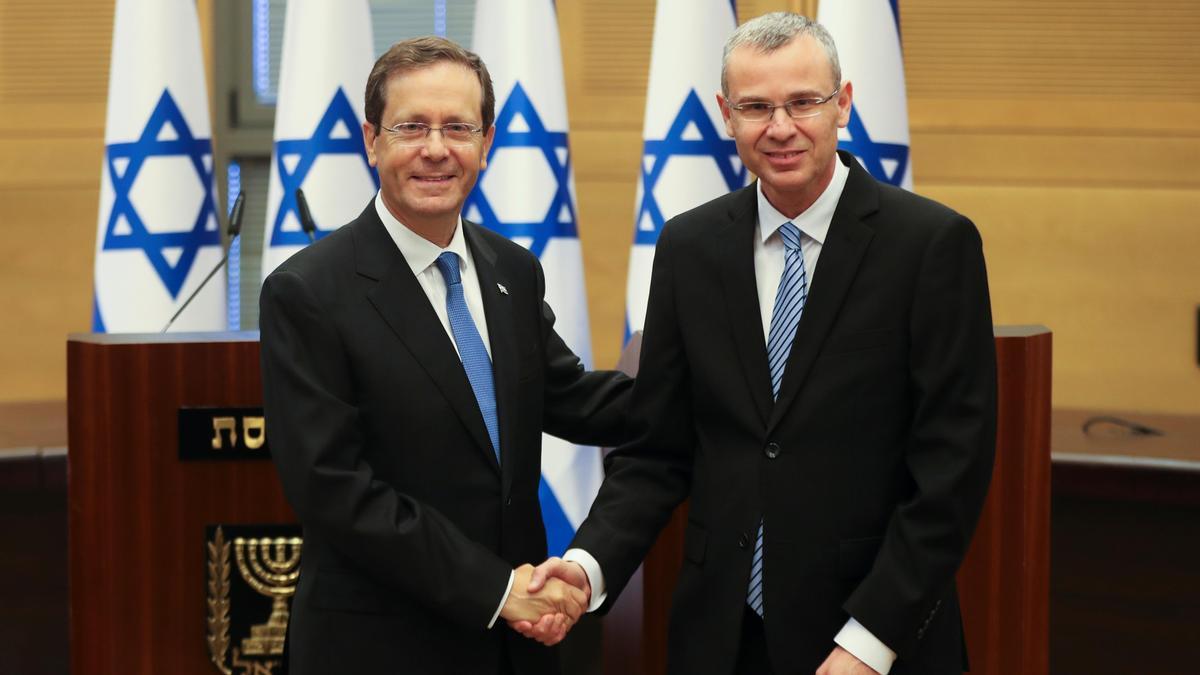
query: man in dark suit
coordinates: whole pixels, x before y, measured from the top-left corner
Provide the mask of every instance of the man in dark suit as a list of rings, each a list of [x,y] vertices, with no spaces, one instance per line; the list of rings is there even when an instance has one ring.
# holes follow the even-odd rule
[[[876,181],[848,154],[837,152],[837,131],[849,122],[853,87],[842,79],[833,41],[823,27],[795,14],[762,16],[738,28],[726,45],[719,105],[742,160],[759,178],[755,185],[711,201],[668,222],[657,243],[638,379],[634,389],[635,440],[610,455],[602,491],[563,561],[549,560],[534,575],[564,578],[591,590],[593,607],[612,604],[676,506],[690,496],[683,562],[673,600],[668,645],[669,673],[894,673],[959,673],[964,666],[963,639],[954,577],[974,530],[990,480],[995,440],[995,358],[986,275],[979,234],[969,220],[944,206]]]
[[[285,491],[304,528],[304,549],[288,639],[292,675],[335,673],[557,673],[557,653],[516,635],[505,622],[544,617],[553,630],[562,630],[584,610],[583,592],[562,583],[533,595],[525,592],[533,561],[546,558],[546,543],[538,496],[542,431],[584,444],[608,444],[624,440],[626,403],[632,382],[620,373],[587,373],[553,329],[554,316],[543,301],[544,279],[537,259],[524,248],[460,218],[461,208],[485,162],[493,136],[494,98],[488,70],[477,56],[440,37],[400,42],[379,59],[368,79],[363,133],[370,163],[379,170],[381,191],[357,219],[284,262],[265,282],[261,297],[262,362],[265,404],[272,450]]]

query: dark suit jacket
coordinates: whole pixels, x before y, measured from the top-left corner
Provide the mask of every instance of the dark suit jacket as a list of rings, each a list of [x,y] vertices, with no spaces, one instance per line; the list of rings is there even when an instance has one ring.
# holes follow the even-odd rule
[[[606,482],[572,545],[590,551],[600,563],[612,600],[623,588],[676,504],[691,496],[682,569],[674,595],[668,646],[669,673],[730,673],[736,657],[757,523],[765,519],[764,599],[767,646],[776,674],[812,673],[833,649],[835,635],[851,615],[900,655],[892,673],[958,673],[965,660],[953,577],[968,545],[989,484],[995,443],[995,353],[981,240],[971,221],[939,204],[875,181],[850,157],[851,172],[825,240],[777,399],[773,400],[751,255],[758,210],[754,185],[681,214],[666,225],[657,244],[639,373],[634,393],[635,440],[608,456]]]
[[[261,296],[261,336],[265,410],[273,455],[286,494],[305,530],[299,585],[292,606],[289,646],[292,675],[327,673],[495,673],[506,649],[517,673],[556,673],[558,654],[512,632],[502,620],[486,630],[516,564],[542,561],[548,553],[538,499],[541,435],[545,431],[583,444],[608,444],[625,438],[624,416],[631,380],[617,373],[587,373],[553,329],[554,317],[543,301],[545,279],[534,255],[491,231],[463,222],[478,274],[492,349],[499,416],[501,463],[497,463],[475,397],[454,348],[421,287],[379,219],[372,202],[356,220],[290,258],[266,279]]]

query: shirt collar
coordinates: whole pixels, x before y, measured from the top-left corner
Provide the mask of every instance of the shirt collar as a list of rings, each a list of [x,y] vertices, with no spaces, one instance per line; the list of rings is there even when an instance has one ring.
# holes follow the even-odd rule
[[[849,169],[836,154],[834,174],[829,184],[824,191],[811,206],[795,218],[787,218],[772,205],[763,193],[761,180],[757,180],[758,221],[761,239],[764,243],[783,224],[790,221],[804,234],[823,245],[835,210],[849,176]]]
[[[470,267],[472,261],[468,253],[464,236],[461,215],[458,219],[453,236],[445,250],[417,234],[402,223],[388,210],[382,199],[381,193],[376,193],[375,208],[386,230],[399,249],[415,276],[422,274],[429,266],[433,264],[442,252],[451,251],[459,255],[460,267],[464,271]]]

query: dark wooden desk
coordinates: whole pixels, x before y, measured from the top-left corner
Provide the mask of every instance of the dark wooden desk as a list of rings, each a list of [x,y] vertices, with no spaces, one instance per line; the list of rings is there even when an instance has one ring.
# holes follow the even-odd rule
[[[1200,416],[1124,413],[1114,413],[1090,410],[1056,409],[1053,414],[1051,445],[1053,466],[1053,491],[1057,495],[1154,503],[1200,506]],[[1122,425],[1101,421],[1102,417],[1115,417],[1159,431],[1161,435],[1134,434]],[[1081,428],[1089,419],[1093,421],[1087,434]]]
[[[1053,413],[1052,440],[1051,671],[1057,673],[1193,673],[1200,660],[1200,528],[1200,416],[1188,416],[1057,409]],[[1133,435],[1113,424],[1095,423],[1086,435],[1081,429],[1086,419],[1106,414],[1159,430],[1163,435]]]
[[[0,598],[4,598],[0,618],[0,673],[20,673],[24,675],[67,675],[67,618],[66,417],[66,401],[0,403]]]

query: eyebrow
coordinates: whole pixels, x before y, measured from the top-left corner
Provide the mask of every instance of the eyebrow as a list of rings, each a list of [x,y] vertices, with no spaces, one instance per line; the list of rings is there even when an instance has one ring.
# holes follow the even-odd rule
[[[809,89],[804,90],[794,91],[786,96],[784,100],[789,101],[799,99],[814,98],[823,98],[827,93]],[[747,95],[736,99],[736,103],[759,102],[769,102],[772,100],[767,97],[756,95]]]

